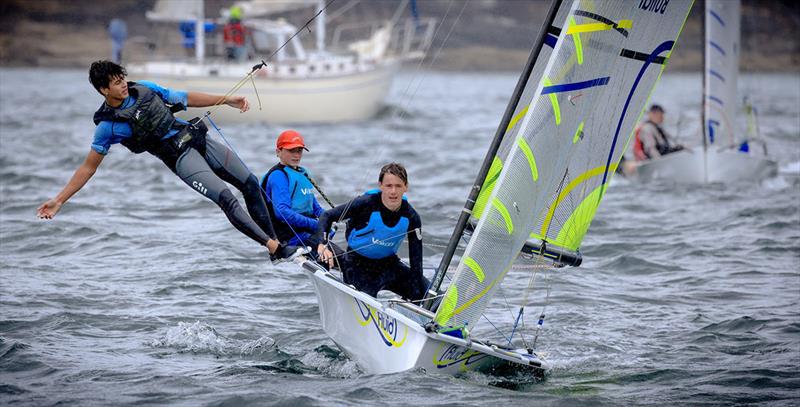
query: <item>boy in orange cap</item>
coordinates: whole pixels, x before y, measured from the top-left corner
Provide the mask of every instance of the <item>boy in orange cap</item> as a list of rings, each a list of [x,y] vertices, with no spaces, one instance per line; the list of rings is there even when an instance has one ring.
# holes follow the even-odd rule
[[[317,228],[317,220],[320,214],[324,211],[317,200],[314,191],[315,187],[309,171],[300,165],[304,150],[308,151],[301,133],[294,130],[286,130],[279,135],[276,142],[276,154],[280,162],[271,168],[261,179],[261,186],[267,197],[267,203],[278,239],[288,245],[310,246],[315,247],[319,242],[312,237]]]

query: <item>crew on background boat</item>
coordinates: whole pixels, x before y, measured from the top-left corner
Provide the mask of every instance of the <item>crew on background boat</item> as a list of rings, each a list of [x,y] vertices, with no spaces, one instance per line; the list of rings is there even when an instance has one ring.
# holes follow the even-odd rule
[[[379,176],[379,189],[369,191],[347,203],[326,211],[319,217],[317,237],[321,242],[317,248],[319,260],[333,267],[334,259],[338,262],[345,283],[352,284],[357,289],[375,297],[380,290],[387,289],[396,293],[409,300],[421,300],[430,283],[423,275],[422,268],[423,249],[422,242],[421,219],[403,194],[409,189],[406,169],[399,163],[391,163],[382,167]],[[346,236],[348,252],[335,256],[328,246],[327,232],[334,222],[347,220]],[[396,254],[406,236],[411,267],[404,264]]]
[[[122,66],[110,61],[96,61],[90,67],[89,80],[105,101],[94,114],[96,128],[92,145],[87,156],[62,191],[38,207],[37,213],[40,218],[52,219],[64,204],[87,183],[94,174],[113,144],[120,143],[136,154],[146,151],[159,158],[190,187],[219,205],[236,229],[268,248],[272,259],[291,257],[299,252],[298,248],[280,244],[274,231],[267,207],[257,179],[233,151],[216,141],[206,137],[207,128],[198,117],[188,122],[174,117],[173,111],[183,110],[187,107],[206,107],[222,103],[245,112],[249,109],[248,101],[243,96],[222,96],[168,89],[149,81],[125,82],[126,72]],[[244,196],[249,214],[245,212],[223,180],[235,186]]]
[[[294,130],[286,130],[279,135],[276,142],[276,154],[280,162],[271,168],[261,179],[261,187],[266,195],[271,217],[274,221],[273,226],[280,241],[289,245],[297,245],[315,247],[322,241],[315,239],[319,217],[324,211],[318,202],[315,195],[315,185],[308,170],[300,165],[304,150],[308,151],[301,134]]]
[[[230,10],[228,23],[223,27],[223,41],[225,46],[227,59],[240,62],[245,60],[247,56],[246,43],[247,31],[241,20],[242,16],[241,8],[237,6],[232,6]]]
[[[664,120],[664,110],[660,105],[652,104],[648,112],[648,119],[637,127],[635,131],[635,138],[633,148],[634,157],[636,161],[641,161],[655,158],[675,152],[683,150],[685,148],[678,144],[671,144],[669,135],[660,127]]]
[[[112,42],[112,61],[118,64],[121,64],[124,45],[128,35],[126,22],[119,18],[113,18],[110,22],[108,28],[109,36]]]

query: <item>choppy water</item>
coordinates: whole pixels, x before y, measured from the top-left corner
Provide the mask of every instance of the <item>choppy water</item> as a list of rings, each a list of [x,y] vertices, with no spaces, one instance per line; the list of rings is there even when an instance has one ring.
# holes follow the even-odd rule
[[[455,379],[419,371],[380,376],[365,375],[322,333],[314,292],[304,275],[293,265],[272,266],[263,250],[231,228],[216,206],[190,191],[152,156],[135,156],[116,146],[88,186],[71,200],[53,222],[36,220],[35,206],[60,190],[88,151],[92,133],[91,115],[101,99],[87,82],[84,71],[0,70],[0,402],[38,405],[65,404],[391,405],[584,404],[597,405],[664,404],[800,404],[800,79],[796,76],[746,76],[741,83],[760,109],[761,128],[786,174],[755,184],[684,186],[667,184],[637,185],[615,180],[584,243],[584,266],[550,274],[551,292],[545,327],[537,346],[555,367],[543,382],[474,374]],[[410,169],[410,196],[425,223],[427,264],[435,265],[472,181],[516,81],[516,74],[427,73],[405,73],[396,81],[386,114],[368,123],[299,127],[311,149],[303,161],[320,176],[323,188],[337,203],[373,185],[379,166],[390,159],[404,162]],[[697,130],[700,81],[697,75],[667,75],[653,97],[667,108],[667,129],[684,137]],[[253,170],[263,172],[274,163],[273,144],[280,127],[229,125],[222,130]],[[522,295],[510,287],[528,282],[523,272],[513,272],[501,291],[512,305]],[[497,324],[508,323],[512,316],[502,309],[490,315]],[[536,298],[531,317],[541,309],[541,297]]]

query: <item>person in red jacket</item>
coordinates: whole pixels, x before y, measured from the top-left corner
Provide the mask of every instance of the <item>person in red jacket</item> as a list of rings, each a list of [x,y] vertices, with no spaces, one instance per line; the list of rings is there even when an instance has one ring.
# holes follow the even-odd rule
[[[224,43],[228,59],[238,61],[244,61],[247,56],[246,43],[247,31],[241,21],[241,10],[238,6],[231,7],[229,21],[224,27],[223,31]]]

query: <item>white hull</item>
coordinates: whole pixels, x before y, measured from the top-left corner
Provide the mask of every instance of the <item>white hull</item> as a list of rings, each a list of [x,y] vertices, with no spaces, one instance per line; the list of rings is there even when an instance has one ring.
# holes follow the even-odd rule
[[[653,180],[669,180],[680,183],[705,183],[745,181],[756,181],[775,176],[777,172],[777,163],[765,158],[730,150],[722,151],[708,150],[705,155],[702,149],[696,148],[673,153],[656,159],[636,163],[625,171],[630,178],[645,182]]]
[[[468,371],[489,371],[511,365],[519,369],[529,369],[536,375],[542,375],[549,368],[536,354],[530,355],[523,350],[507,350],[475,341],[469,341],[437,333],[426,332],[423,325],[431,319],[423,315],[425,311],[413,306],[404,306],[399,303],[384,304],[372,297],[343,284],[335,277],[312,262],[304,262],[303,267],[313,284],[320,303],[320,312],[323,329],[340,348],[368,374],[386,374],[421,368],[433,372],[456,374]]]
[[[218,123],[244,123],[263,122],[272,124],[317,123],[331,123],[366,120],[374,116],[382,108],[384,99],[388,95],[393,77],[399,67],[399,61],[359,72],[330,76],[295,78],[279,78],[267,76],[254,76],[258,97],[253,87],[253,82],[248,80],[235,94],[246,96],[250,104],[250,111],[244,113],[227,106],[220,106],[213,111],[212,120]],[[147,79],[169,88],[223,95],[227,93],[249,72],[244,66],[240,76],[202,76],[182,75],[177,72],[163,74],[163,69],[153,70],[142,69],[131,73],[133,79]],[[209,108],[200,109],[192,109],[177,116],[185,118],[205,115]],[[259,110],[259,98],[262,106]]]

